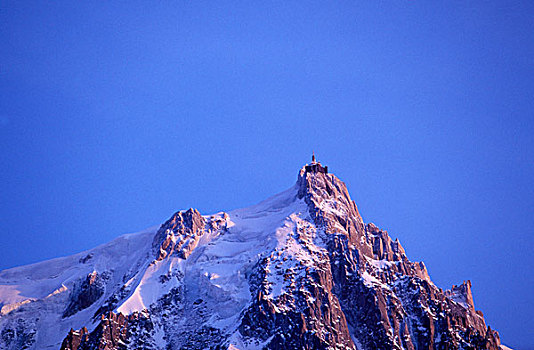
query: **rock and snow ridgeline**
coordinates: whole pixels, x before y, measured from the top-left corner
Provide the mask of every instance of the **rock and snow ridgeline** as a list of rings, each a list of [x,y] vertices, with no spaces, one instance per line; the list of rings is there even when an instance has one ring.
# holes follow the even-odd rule
[[[498,333],[486,325],[482,313],[474,308],[470,280],[443,292],[432,283],[423,262],[410,262],[400,243],[374,225],[364,223],[343,182],[314,161],[300,170],[295,186],[252,207],[205,216],[193,209],[176,213],[159,228],[121,237],[107,244],[80,254],[7,270],[0,271],[0,348],[8,350],[21,349],[59,349],[63,350],[116,349],[497,349],[501,347]]]

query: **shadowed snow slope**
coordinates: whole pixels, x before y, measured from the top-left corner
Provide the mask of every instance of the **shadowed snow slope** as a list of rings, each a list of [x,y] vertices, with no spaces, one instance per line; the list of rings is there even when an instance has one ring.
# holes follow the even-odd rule
[[[344,184],[319,163],[313,162],[300,170],[295,186],[254,206],[210,215],[202,215],[194,209],[177,212],[160,227],[120,237],[109,243],[82,253],[0,272],[0,349],[13,349],[264,349],[434,349],[447,345],[449,349],[470,348],[499,349],[499,334],[486,326],[481,312],[475,311],[469,281],[444,292],[431,282],[423,263],[409,261],[400,243],[372,224],[365,225]]]

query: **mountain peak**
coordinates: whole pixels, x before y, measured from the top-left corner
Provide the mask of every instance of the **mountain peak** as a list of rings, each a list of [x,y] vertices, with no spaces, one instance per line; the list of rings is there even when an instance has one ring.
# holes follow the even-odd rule
[[[10,350],[51,348],[66,350],[86,350],[96,348],[111,350],[144,348],[152,350],[205,349],[386,349],[479,348],[498,350],[499,334],[486,326],[482,313],[475,310],[469,281],[444,291],[432,283],[423,263],[410,261],[399,241],[372,223],[365,224],[345,184],[318,161],[313,153],[312,162],[301,167],[295,186],[251,207],[206,216],[194,209],[179,211],[159,227],[137,235],[124,236],[106,245],[73,256],[0,272],[0,334],[0,348]]]
[[[333,174],[328,172],[328,167],[316,161],[313,155],[312,163],[304,165],[299,172],[297,183],[298,187],[298,198],[303,199],[308,205],[310,215],[314,218],[315,224],[319,226],[331,225],[339,225],[343,228],[342,232],[346,232],[352,242],[358,241],[364,232],[364,225],[363,220],[354,201],[351,198],[345,183]]]

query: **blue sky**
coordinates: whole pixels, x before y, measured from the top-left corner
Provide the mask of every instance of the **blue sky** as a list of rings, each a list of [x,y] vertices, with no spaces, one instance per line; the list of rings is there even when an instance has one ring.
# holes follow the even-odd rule
[[[487,322],[501,333],[502,341],[518,349],[534,349],[531,336],[534,282],[534,188],[534,41],[533,2],[523,1],[448,2],[408,1],[384,2],[206,2],[23,2],[7,0],[0,7],[0,269],[79,252],[124,234],[162,223],[176,210],[194,207],[205,213],[248,206],[293,185],[300,167],[309,160],[311,151],[346,183],[366,222],[373,222],[401,240],[411,260],[424,260],[435,283],[443,289],[471,278],[476,307],[484,311]]]

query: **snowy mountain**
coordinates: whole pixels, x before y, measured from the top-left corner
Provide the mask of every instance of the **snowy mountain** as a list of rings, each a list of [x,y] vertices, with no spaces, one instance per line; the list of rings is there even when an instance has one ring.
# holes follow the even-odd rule
[[[482,312],[475,310],[469,281],[444,291],[433,284],[423,263],[409,261],[400,243],[372,224],[364,223],[344,184],[314,159],[300,170],[296,185],[252,207],[204,216],[194,209],[177,212],[160,227],[120,237],[109,243],[82,253],[0,272],[0,349],[30,349],[82,350],[93,349],[501,349],[498,333],[486,326]]]

